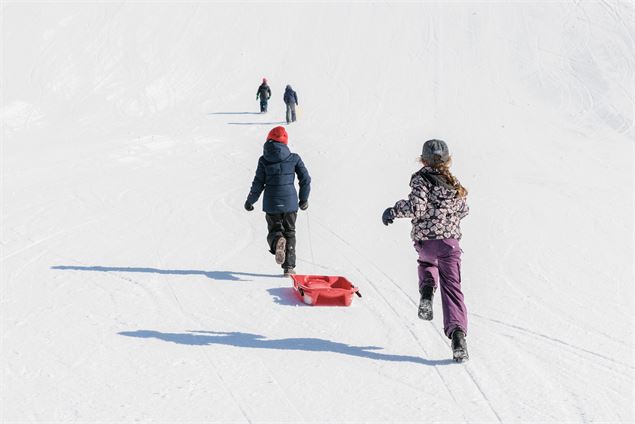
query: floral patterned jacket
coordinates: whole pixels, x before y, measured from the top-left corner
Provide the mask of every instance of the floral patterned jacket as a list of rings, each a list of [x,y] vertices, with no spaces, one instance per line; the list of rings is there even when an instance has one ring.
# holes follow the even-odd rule
[[[394,218],[411,218],[412,225],[411,238],[415,241],[439,239],[461,239],[460,220],[468,215],[469,209],[465,198],[461,198],[456,191],[436,169],[429,167],[424,167],[413,175],[410,182],[411,192],[406,200],[399,200],[392,209]]]

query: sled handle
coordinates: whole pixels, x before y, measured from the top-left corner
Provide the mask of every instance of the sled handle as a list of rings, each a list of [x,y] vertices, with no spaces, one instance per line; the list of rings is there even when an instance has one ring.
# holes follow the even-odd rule
[[[358,291],[360,290],[356,290],[355,293],[360,299],[362,296],[362,294]]]

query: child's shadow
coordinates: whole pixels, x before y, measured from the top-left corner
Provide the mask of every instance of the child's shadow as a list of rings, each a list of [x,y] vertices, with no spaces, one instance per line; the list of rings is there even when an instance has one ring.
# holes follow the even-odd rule
[[[169,275],[200,275],[215,280],[242,281],[251,281],[240,277],[279,277],[280,275],[252,273],[233,271],[213,271],[182,269],[162,269],[143,267],[116,267],[94,266],[74,266],[58,265],[50,268],[57,270],[100,272],[111,273],[109,272],[126,273],[139,273]]]
[[[238,332],[198,331],[190,331],[183,333],[166,333],[150,330],[121,331],[117,334],[124,336],[145,339],[156,339],[177,344],[195,346],[204,346],[223,345],[243,348],[314,352],[328,352],[380,361],[401,362],[407,362],[424,365],[448,365],[454,362],[450,359],[433,360],[415,356],[383,353],[381,347],[375,346],[357,346],[325,339],[313,338],[296,338],[270,339],[262,335]]]

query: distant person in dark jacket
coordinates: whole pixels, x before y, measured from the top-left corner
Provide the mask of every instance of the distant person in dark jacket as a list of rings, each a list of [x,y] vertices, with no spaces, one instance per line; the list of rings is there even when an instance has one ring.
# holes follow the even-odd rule
[[[285,275],[295,274],[296,258],[295,245],[296,247],[295,229],[298,207],[302,210],[307,210],[311,179],[303,162],[298,154],[291,153],[287,145],[288,137],[285,127],[279,126],[272,129],[269,133],[263,148],[263,154],[259,159],[257,169],[244,208],[251,212],[264,189],[263,210],[266,214],[268,229],[267,240],[270,252],[275,255],[276,262],[282,266]],[[296,174],[299,180],[299,197],[296,191],[294,184]]]
[[[262,82],[257,91],[256,100],[260,99],[260,112],[263,113],[267,112],[268,101],[271,96],[271,92],[270,88],[267,83],[267,79],[263,78]]]
[[[286,105],[286,120],[287,124],[291,123],[296,121],[296,113],[295,108],[298,103],[297,93],[294,91],[290,85],[287,85],[284,94],[283,99]]]

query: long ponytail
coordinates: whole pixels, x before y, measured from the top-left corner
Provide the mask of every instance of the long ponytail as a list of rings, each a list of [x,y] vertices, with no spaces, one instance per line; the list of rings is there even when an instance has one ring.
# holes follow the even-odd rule
[[[431,165],[426,162],[421,158],[421,162],[426,166],[429,166],[439,171],[440,173],[452,187],[456,190],[458,195],[463,198],[467,196],[468,191],[450,171],[451,161],[451,156],[447,161],[437,165]]]

